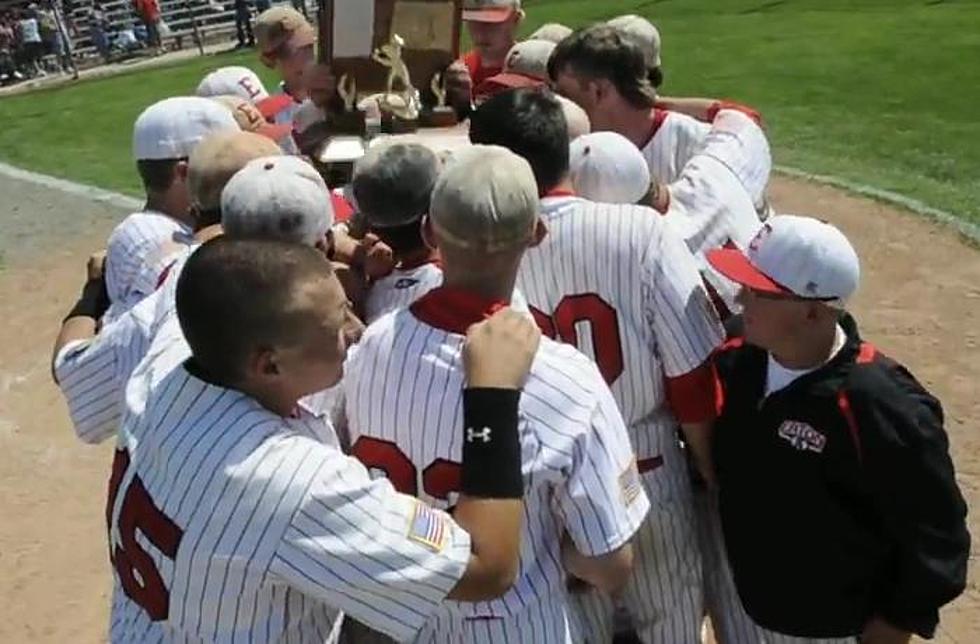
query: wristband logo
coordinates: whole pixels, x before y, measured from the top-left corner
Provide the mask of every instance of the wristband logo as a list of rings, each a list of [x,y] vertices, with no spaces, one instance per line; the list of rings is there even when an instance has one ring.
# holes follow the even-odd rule
[[[466,439],[468,443],[474,443],[478,438],[482,443],[487,443],[491,441],[491,435],[492,431],[490,427],[485,427],[480,431],[478,432],[472,428],[467,428]]]

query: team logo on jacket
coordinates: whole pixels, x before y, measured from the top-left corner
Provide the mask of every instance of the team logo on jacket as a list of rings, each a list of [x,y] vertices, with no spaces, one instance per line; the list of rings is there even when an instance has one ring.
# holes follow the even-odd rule
[[[822,453],[826,443],[826,436],[818,431],[808,424],[799,421],[787,420],[780,425],[778,431],[778,435],[789,443],[796,449],[802,451],[812,451],[818,453]]]

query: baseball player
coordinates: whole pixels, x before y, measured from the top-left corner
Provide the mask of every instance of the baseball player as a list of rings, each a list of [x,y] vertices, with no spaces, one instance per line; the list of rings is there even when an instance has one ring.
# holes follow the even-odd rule
[[[561,109],[554,97],[538,90],[516,90],[493,98],[474,113],[470,132],[473,142],[502,144],[530,160],[542,193],[541,212],[549,236],[528,252],[521,265],[517,282],[545,334],[575,345],[594,358],[626,420],[643,482],[653,508],[633,543],[636,565],[621,596],[644,642],[697,642],[703,613],[700,556],[695,538],[691,485],[686,460],[675,435],[679,423],[702,473],[711,478],[707,431],[715,413],[708,358],[721,339],[721,327],[704,290],[696,262],[680,236],[653,210],[637,206],[590,203],[573,195],[568,178],[569,143]],[[609,642],[612,638],[612,603],[607,594],[591,593],[583,597],[588,642]]]
[[[281,78],[279,92],[257,103],[264,116],[275,124],[292,124],[294,115],[308,95],[305,76],[315,60],[316,31],[303,15],[292,7],[280,5],[266,10],[257,17],[254,29],[260,61],[270,69],[275,69]]]
[[[514,45],[507,54],[501,73],[492,76],[473,88],[474,101],[477,105],[496,93],[520,87],[540,87],[549,84],[548,61],[556,46],[553,42],[542,40],[525,40]]]
[[[464,0],[462,18],[466,25],[475,48],[463,56],[462,62],[468,69],[473,88],[477,88],[489,78],[502,72],[508,54],[517,41],[517,31],[525,16],[520,0]]]
[[[191,223],[188,218],[189,197],[186,184],[187,160],[196,145],[209,134],[240,129],[229,111],[211,100],[193,97],[177,97],[163,100],[144,110],[135,122],[133,137],[133,150],[137,168],[145,188],[147,201],[143,211],[130,215],[114,229],[108,240],[105,277],[110,306],[106,314],[107,321],[117,318],[155,290],[157,278],[174,243],[189,244],[192,237]]]
[[[462,374],[459,364],[464,329],[510,301],[521,256],[539,237],[537,188],[529,164],[503,148],[479,146],[460,152],[437,181],[425,230],[427,238],[439,249],[444,261],[445,283],[416,301],[409,309],[391,313],[371,325],[345,368],[343,385],[352,453],[369,468],[385,473],[397,488],[443,508],[458,502],[460,451],[464,445],[453,428],[459,426]],[[514,588],[498,601],[447,605],[429,620],[419,642],[487,642],[524,641],[544,644],[581,641],[570,622],[565,591],[566,571],[611,592],[627,578],[631,559],[629,541],[648,511],[629,441],[614,401],[594,364],[572,347],[543,339],[523,391],[520,409],[525,506],[520,570]],[[477,442],[493,438],[489,430],[477,430],[466,437]]]
[[[767,630],[752,642],[799,642],[822,641],[894,644],[909,642],[912,634],[931,639],[939,622],[939,609],[964,591],[970,547],[964,500],[957,486],[940,403],[903,367],[860,338],[856,322],[843,308],[859,284],[860,260],[846,237],[831,225],[808,217],[775,216],[765,224],[745,252],[727,248],[708,255],[720,272],[742,286],[744,334],[729,341],[713,358],[720,407],[714,437],[724,540],[740,597],[752,618]]]
[[[146,354],[164,319],[173,314],[176,278],[186,260],[186,253],[171,266],[162,286],[118,319],[98,330],[98,319],[103,306],[104,281],[90,278],[83,289],[83,295],[65,320],[55,346],[53,365],[55,379],[65,397],[76,434],[85,443],[99,443],[115,435],[120,425],[124,387],[136,367]],[[208,137],[192,154],[188,166],[188,180],[193,202],[192,208],[201,240],[211,237],[222,220],[221,194],[231,177],[253,160],[278,152],[273,142],[254,134],[239,132]],[[281,212],[273,207],[267,211],[272,223],[268,225],[243,207],[225,212],[230,235],[263,236],[304,243],[304,235],[329,226],[329,203],[325,210],[308,215],[302,223],[291,231],[276,231]],[[315,184],[318,175],[311,170],[296,183],[300,189],[311,182]],[[299,160],[283,161],[301,172],[307,167]],[[306,243],[324,248],[324,241],[312,240]],[[267,201],[259,199],[254,202],[259,207],[266,205]]]
[[[641,153],[625,137],[611,132],[594,133],[572,143],[570,180],[579,195],[590,200],[617,203],[644,203],[658,209],[671,225],[685,240],[698,261],[707,286],[722,319],[727,320],[738,307],[735,301],[738,288],[715,271],[706,258],[707,253],[723,245],[745,249],[759,228],[759,218],[745,185],[768,176],[768,164],[759,164],[757,160],[770,158],[759,149],[769,150],[764,134],[756,122],[738,110],[724,109],[718,112],[700,150],[684,167],[677,181],[671,184],[651,183],[649,173]]]
[[[581,30],[559,44],[549,64],[550,75],[559,92],[580,104],[589,115],[594,131],[614,131],[631,140],[645,154],[653,179],[668,185],[678,180],[685,166],[701,149],[717,113],[723,109],[739,109],[759,121],[759,114],[750,108],[729,102],[706,100],[665,99],[664,105],[674,109],[663,109],[651,76],[656,76],[660,68],[660,39],[656,28],[646,20],[632,15],[614,26],[601,24]],[[765,136],[759,131],[763,141],[754,148],[753,165],[759,169],[743,179],[757,210],[764,211],[766,204],[765,190],[771,168],[771,154]]]
[[[391,311],[407,306],[426,293],[442,283],[442,273],[437,252],[426,244],[422,236],[422,219],[428,212],[433,189],[441,169],[441,161],[429,148],[417,143],[382,143],[371,148],[355,166],[352,183],[352,191],[360,213],[366,218],[370,231],[392,249],[396,263],[391,273],[371,284],[364,306],[364,321],[369,324]]]
[[[463,439],[478,428],[492,437],[487,442],[468,442],[462,457],[462,490],[454,518],[416,498],[397,493],[386,479],[372,481],[365,468],[322,437],[331,435],[322,419],[308,412],[298,399],[332,385],[340,378],[346,349],[343,330],[347,300],[326,259],[314,248],[295,243],[218,238],[191,255],[175,289],[179,324],[185,339],[150,357],[151,366],[128,386],[130,405],[117,442],[106,511],[114,579],[110,639],[117,642],[182,641],[336,642],[341,610],[398,640],[411,640],[445,599],[488,600],[503,595],[512,584],[518,563],[522,497],[516,389],[535,350],[529,321],[510,311],[496,328],[476,330],[493,347],[476,348],[482,360],[489,357],[493,372],[468,371]],[[514,365],[501,364],[493,353],[506,353]]]

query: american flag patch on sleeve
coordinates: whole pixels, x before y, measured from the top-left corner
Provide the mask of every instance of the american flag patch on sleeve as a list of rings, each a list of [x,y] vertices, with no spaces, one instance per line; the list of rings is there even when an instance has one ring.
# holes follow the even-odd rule
[[[426,546],[439,553],[444,547],[448,531],[447,521],[448,517],[425,503],[416,500],[413,514],[409,527],[408,538]]]
[[[623,500],[625,505],[629,505],[640,495],[641,489],[641,484],[636,460],[634,458],[630,464],[619,477],[619,481]]]

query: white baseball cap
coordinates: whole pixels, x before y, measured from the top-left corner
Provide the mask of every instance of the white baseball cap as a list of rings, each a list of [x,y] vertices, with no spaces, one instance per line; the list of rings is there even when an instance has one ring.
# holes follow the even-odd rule
[[[735,249],[720,249],[709,252],[707,257],[710,264],[723,275],[737,283],[757,291],[825,302],[833,306],[843,306],[857,289],[860,277],[860,263],[854,248],[841,231],[832,225],[812,218],[789,215],[780,215],[771,218],[764,224],[745,252]]]
[[[491,23],[501,23],[508,20],[521,10],[521,0],[464,0],[462,15],[463,21]]]
[[[321,240],[333,224],[334,216],[329,192],[324,180],[308,162],[293,156],[271,156],[253,160],[233,176],[221,194],[222,226],[228,236],[275,239],[312,245]]]
[[[645,159],[637,147],[625,137],[613,132],[597,132],[582,136],[571,143],[570,158],[570,176],[575,192],[580,196],[590,201],[619,204],[637,204],[650,192],[651,176]]]
[[[174,97],[157,102],[142,112],[135,122],[133,137],[133,155],[136,160],[158,160],[187,158],[201,140],[211,134],[226,131],[241,131],[236,120],[227,108],[212,100],[198,97]]]
[[[649,20],[637,15],[624,15],[609,20],[607,24],[621,32],[635,42],[642,49],[648,68],[661,67],[661,56],[662,42],[660,32]]]
[[[550,41],[557,44],[575,32],[571,28],[559,23],[547,23],[536,30],[527,38],[530,40],[541,40]]]
[[[218,96],[233,95],[238,96],[253,103],[266,99],[269,95],[261,80],[251,69],[239,66],[230,66],[220,68],[206,75],[197,87],[196,96],[207,98]]]
[[[532,169],[526,160],[503,147],[477,145],[457,152],[440,176],[434,187],[429,215],[433,225],[439,235],[456,246],[491,252],[515,248],[520,243],[530,241],[538,218],[539,205],[538,188]]]

